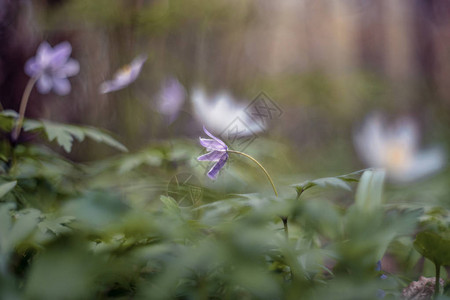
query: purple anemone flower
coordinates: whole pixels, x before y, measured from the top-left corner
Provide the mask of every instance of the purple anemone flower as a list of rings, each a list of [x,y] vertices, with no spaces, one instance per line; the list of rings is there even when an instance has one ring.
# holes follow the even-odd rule
[[[140,73],[143,65],[147,58],[145,55],[140,55],[133,60],[130,64],[123,67],[115,73],[113,80],[106,81],[101,84],[99,90],[102,94],[123,89],[136,80]]]
[[[228,159],[228,152],[227,154],[228,149],[227,145],[222,141],[213,135],[204,127],[203,128],[204,132],[213,139],[208,139],[200,138],[200,144],[206,148],[209,152],[205,154],[198,157],[197,160],[202,161],[211,161],[216,162],[206,175],[212,179],[216,179],[219,172],[224,166]]]
[[[69,42],[63,42],[52,48],[47,42],[42,42],[37,51],[36,56],[29,59],[25,65],[25,70],[26,74],[37,79],[37,88],[40,93],[45,94],[49,93],[52,89],[57,95],[67,95],[71,90],[71,86],[68,77],[78,74],[80,66],[78,62],[74,59],[70,58],[72,48]]]
[[[167,117],[169,123],[171,123],[177,118],[180,111],[185,101],[186,93],[184,87],[180,84],[178,80],[174,78],[170,78],[165,81],[159,95],[158,102],[158,111],[163,115]]]

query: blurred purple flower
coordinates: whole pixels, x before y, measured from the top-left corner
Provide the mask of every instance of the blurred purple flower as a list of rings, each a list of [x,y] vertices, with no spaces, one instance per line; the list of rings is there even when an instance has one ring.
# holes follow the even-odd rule
[[[165,81],[163,86],[160,92],[158,100],[158,111],[162,114],[168,118],[169,123],[171,123],[177,118],[180,111],[185,101],[186,93],[184,87],[180,84],[178,80],[174,78],[170,78]]]
[[[200,161],[211,161],[216,162],[207,174],[211,179],[216,179],[219,172],[224,166],[228,159],[228,148],[225,143],[216,137],[211,134],[204,126],[203,128],[204,132],[213,139],[208,139],[200,138],[200,144],[206,148],[209,153],[202,155],[197,158]]]
[[[384,120],[379,114],[373,114],[368,117],[363,125],[355,135],[354,140],[356,151],[365,163],[371,167],[381,168],[386,169],[388,176],[395,181],[400,182],[409,182],[426,176],[436,172],[444,166],[444,152],[438,147],[424,151],[419,151],[418,146],[419,135],[414,120],[408,118],[399,120],[392,126],[386,127]]]
[[[74,59],[70,58],[72,48],[69,42],[63,42],[52,48],[47,42],[42,42],[37,51],[36,56],[29,59],[25,65],[25,70],[26,74],[37,79],[37,88],[40,93],[45,94],[49,93],[52,89],[57,95],[66,95],[70,92],[71,86],[67,77],[76,75],[79,71],[79,63]]]
[[[381,260],[378,260],[376,266],[376,271],[381,271],[382,266],[381,265]]]
[[[100,86],[99,90],[102,94],[123,89],[136,80],[140,73],[143,65],[147,58],[145,55],[140,55],[133,60],[130,64],[125,66],[116,72],[113,80],[103,82]]]

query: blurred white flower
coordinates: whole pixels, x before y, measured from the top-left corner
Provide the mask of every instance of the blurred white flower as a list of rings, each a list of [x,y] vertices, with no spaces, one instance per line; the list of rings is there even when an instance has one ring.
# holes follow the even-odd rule
[[[357,152],[363,161],[370,167],[381,168],[386,169],[388,177],[397,182],[409,182],[433,174],[443,167],[445,163],[445,156],[443,151],[440,147],[435,147],[431,149],[419,151],[418,146],[419,135],[415,122],[409,118],[399,120],[394,124],[390,126],[386,126],[383,118],[378,114],[372,114],[367,118],[362,126],[354,136],[354,141]]]
[[[130,64],[123,67],[115,73],[113,80],[105,81],[100,85],[99,92],[103,94],[122,89],[126,87],[130,84],[136,80],[140,73],[143,65],[147,58],[145,55],[140,55],[133,60]]]
[[[205,127],[218,134],[223,132],[238,118],[240,122],[245,124],[246,130],[242,131],[241,135],[250,135],[265,130],[248,116],[245,111],[246,105],[239,104],[233,99],[231,95],[225,92],[219,93],[209,99],[202,89],[196,88],[192,94],[192,100],[195,116]]]
[[[159,112],[167,118],[169,123],[171,123],[177,118],[180,111],[185,101],[186,93],[184,87],[180,84],[178,80],[174,78],[170,78],[165,81],[158,96],[157,103],[157,108]]]

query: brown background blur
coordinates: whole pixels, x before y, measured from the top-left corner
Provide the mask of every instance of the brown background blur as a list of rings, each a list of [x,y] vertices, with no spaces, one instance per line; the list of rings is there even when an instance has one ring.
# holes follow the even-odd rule
[[[23,69],[25,61],[34,54],[40,42],[47,40],[53,45],[67,39],[73,46],[72,56],[81,62],[81,73],[71,79],[73,93],[62,98],[52,94],[45,96],[33,91],[27,116],[96,126],[108,129],[133,150],[166,136],[167,129],[155,109],[155,99],[162,81],[169,76],[176,76],[188,91],[198,85],[204,86],[211,92],[227,89],[238,99],[250,100],[262,89],[283,108],[284,114],[267,134],[278,141],[291,141],[295,149],[303,154],[321,149],[351,149],[351,131],[372,110],[382,110],[394,116],[407,114],[417,118],[427,141],[448,142],[450,118],[450,1],[446,0],[230,0],[151,1],[139,0],[56,0],[50,1],[0,0],[0,101],[5,108],[18,109],[20,98],[27,79]],[[98,94],[98,84],[112,76],[117,69],[142,52],[149,56],[140,78],[128,89],[106,95]],[[173,133],[180,136],[198,136],[199,124],[193,121],[189,98],[184,107],[184,112],[173,126]],[[74,150],[73,159],[95,158],[94,154]]]

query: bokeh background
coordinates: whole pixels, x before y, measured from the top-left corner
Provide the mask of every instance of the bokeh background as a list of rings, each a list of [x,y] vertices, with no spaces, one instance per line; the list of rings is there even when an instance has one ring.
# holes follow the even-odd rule
[[[272,175],[282,197],[295,199],[295,191],[290,185],[309,179],[345,174],[366,168],[354,148],[353,135],[369,113],[382,112],[388,121],[407,116],[416,120],[421,134],[420,149],[439,145],[450,157],[450,0],[69,0],[0,0],[0,102],[3,108],[18,111],[22,94],[28,80],[24,70],[25,61],[34,56],[40,43],[47,40],[52,46],[68,40],[73,48],[72,57],[80,62],[80,74],[70,78],[72,90],[68,96],[42,95],[33,89],[26,115],[30,118],[104,128],[130,150],[125,154],[105,145],[89,141],[75,142],[71,153],[33,133],[22,132],[17,153],[26,157],[19,169],[19,191],[27,201],[23,206],[36,208],[45,213],[59,211],[65,218],[75,212],[83,227],[80,235],[115,224],[110,234],[138,227],[146,238],[149,232],[157,232],[154,237],[179,237],[184,235],[185,224],[171,225],[158,210],[165,195],[172,196],[182,208],[185,204],[186,189],[179,193],[179,182],[186,182],[200,190],[189,190],[194,220],[197,206],[222,200],[236,193],[272,194],[263,173],[238,157],[232,156],[216,182],[206,177],[207,166],[195,160],[204,151],[197,141],[204,134],[192,104],[192,94],[196,87],[203,87],[210,96],[225,91],[244,107],[264,91],[283,111],[245,150],[260,161]],[[367,261],[364,255],[378,243],[389,241],[389,232],[402,224],[410,230],[406,238],[393,242],[382,261],[384,271],[409,277],[402,286],[421,276],[434,276],[433,265],[412,249],[414,224],[388,212],[390,223],[374,215],[349,228],[354,229],[360,256],[354,255],[352,246],[334,253],[348,253],[346,264],[373,270],[374,261]],[[340,217],[353,202],[348,193],[334,190],[325,192],[313,190],[302,195],[290,220],[292,236],[318,240],[314,231],[329,231],[331,237],[339,241]],[[438,216],[448,223],[450,169],[447,163],[439,173],[422,181],[400,186],[386,182],[385,194],[386,210],[397,204],[423,211],[420,221],[434,221]],[[177,119],[170,125],[158,111],[158,99],[163,83],[169,78],[176,78],[186,89],[186,100]],[[107,94],[99,94],[99,85],[141,53],[148,57],[138,79],[125,89]],[[242,240],[266,239],[264,228],[250,219],[249,224],[227,227],[228,218],[223,220],[232,237],[248,225],[257,228],[260,236],[249,230]],[[72,262],[85,261],[84,252],[75,247],[59,260]],[[112,264],[119,277],[134,271],[120,261],[119,267]],[[213,253],[207,243],[202,252],[193,249],[195,261]],[[45,145],[37,152],[21,150],[35,143]],[[63,264],[54,277],[62,281],[67,268]],[[116,241],[100,234],[99,241],[108,246]],[[245,212],[248,208],[239,198],[237,211]],[[45,266],[60,266],[53,258],[41,264]],[[127,217],[122,203],[129,205],[133,214]],[[48,257],[59,257],[59,245]],[[28,256],[15,255],[16,262],[25,261]],[[37,291],[46,285],[31,281]],[[260,244],[253,243],[254,252],[259,253]],[[202,238],[205,231],[193,227]],[[259,214],[277,215],[261,209]],[[47,146],[62,156],[47,152]],[[378,233],[377,237],[369,239],[370,232]],[[18,262],[14,270],[23,270]],[[32,278],[47,278],[38,274]],[[358,281],[352,287],[361,288]],[[74,221],[69,218],[60,224]],[[255,207],[261,208],[257,198]],[[74,261],[71,253],[78,253]],[[268,208],[277,208],[276,202]]]
[[[364,167],[355,154],[352,139],[353,132],[369,112],[381,111],[391,118],[408,115],[416,119],[421,129],[423,146],[439,143],[448,149],[450,116],[450,2],[446,0],[288,0],[281,1],[249,0],[156,0],[152,1],[142,0],[0,0],[0,101],[4,107],[18,110],[20,98],[27,80],[23,67],[26,60],[33,56],[39,44],[46,39],[52,46],[67,39],[73,46],[73,57],[80,61],[82,72],[71,80],[73,89],[69,96],[41,95],[34,90],[27,113],[29,117],[100,127],[110,131],[132,151],[164,141],[169,137],[195,139],[201,134],[201,125],[194,117],[190,98],[185,102],[181,115],[169,127],[156,109],[157,96],[163,81],[169,77],[178,78],[190,96],[193,87],[202,86],[211,94],[226,90],[243,103],[248,103],[262,90],[283,109],[283,113],[249,148],[250,153],[267,150],[265,162],[273,169],[283,169],[284,175],[291,171],[309,173],[343,173]],[[141,53],[148,55],[141,76],[131,87],[115,93],[100,95],[97,88],[101,82],[112,77],[115,71]],[[113,150],[90,142],[76,145],[69,157],[76,161],[89,161],[113,154]]]

